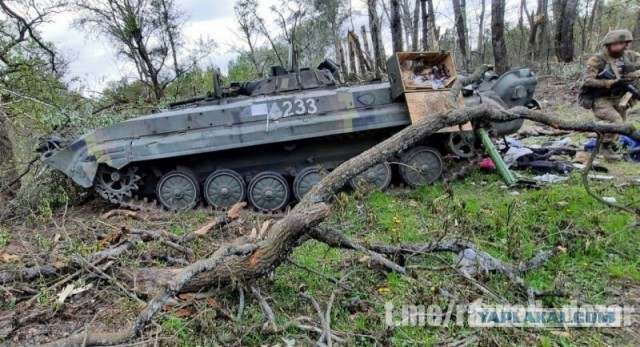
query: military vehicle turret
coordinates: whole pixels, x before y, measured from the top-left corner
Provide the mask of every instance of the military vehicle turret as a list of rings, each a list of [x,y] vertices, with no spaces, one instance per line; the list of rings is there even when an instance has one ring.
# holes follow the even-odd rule
[[[42,149],[42,162],[61,171],[82,187],[93,188],[103,197],[111,202],[125,204],[136,195],[155,198],[167,209],[180,209],[192,206],[202,200],[212,207],[223,209],[245,199],[259,211],[277,211],[300,199],[324,174],[421,118],[446,108],[445,97],[458,76],[448,53],[397,53],[388,62],[389,82],[377,81],[355,86],[340,86],[336,79],[337,66],[329,59],[315,69],[302,69],[297,72],[274,66],[269,77],[224,88],[217,87],[212,95],[174,103],[169,110],[132,119],[96,130],[63,146],[53,139]],[[460,157],[473,156],[477,148],[471,127],[445,129],[402,154],[396,160],[400,165],[384,163],[368,169],[351,181],[352,186],[363,180],[381,189],[388,186],[395,171],[410,186],[430,184],[438,180],[443,170],[443,154],[451,153]],[[499,76],[489,73],[462,94],[460,104],[477,105],[489,99],[508,107],[519,105],[534,107],[533,94],[538,80],[530,69],[518,69]],[[517,131],[522,122],[493,124],[494,131],[500,136]]]

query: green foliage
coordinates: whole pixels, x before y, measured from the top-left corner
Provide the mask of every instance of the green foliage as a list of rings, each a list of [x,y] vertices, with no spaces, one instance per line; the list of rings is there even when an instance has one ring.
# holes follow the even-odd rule
[[[10,244],[11,240],[11,235],[9,230],[4,228],[0,227],[0,248],[5,247]]]
[[[175,336],[176,340],[176,345],[183,346],[196,346],[193,339],[194,335],[194,330],[190,326],[188,321],[182,318],[179,318],[173,315],[169,315],[166,320],[162,324],[162,330],[170,335]]]

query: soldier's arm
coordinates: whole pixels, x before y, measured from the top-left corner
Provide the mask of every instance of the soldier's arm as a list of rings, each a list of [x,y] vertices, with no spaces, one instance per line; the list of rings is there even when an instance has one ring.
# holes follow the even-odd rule
[[[615,80],[598,79],[597,76],[600,71],[604,67],[600,61],[596,57],[592,57],[586,62],[587,66],[584,73],[583,78],[584,81],[583,84],[584,87],[604,89],[609,89],[615,84]]]

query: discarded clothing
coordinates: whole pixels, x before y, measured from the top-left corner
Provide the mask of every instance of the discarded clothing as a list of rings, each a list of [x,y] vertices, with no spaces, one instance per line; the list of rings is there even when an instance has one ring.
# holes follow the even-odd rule
[[[479,162],[479,167],[483,169],[492,171],[496,169],[495,163],[493,162],[491,158],[484,158],[483,160]]]
[[[511,146],[508,151],[504,154],[503,159],[507,167],[512,167],[511,166],[516,164],[518,159],[519,158],[534,153],[531,149],[527,148],[523,148],[515,147]]]
[[[572,156],[577,152],[574,149],[561,147],[555,148],[523,148],[528,149],[531,153],[519,156],[518,156],[515,162],[514,168],[523,169],[528,169],[540,174],[545,173],[552,173],[565,174],[571,172],[574,168],[572,164],[568,162],[550,160],[551,156],[562,154],[566,154]]]
[[[553,142],[549,144],[545,144],[545,147],[554,148],[560,148],[565,147],[572,141],[571,137],[565,137],[565,138]]]
[[[640,147],[640,142],[636,141],[633,139],[625,135],[621,135],[623,136],[620,136],[620,142],[622,143],[622,147],[625,148],[629,148],[634,149]]]
[[[588,152],[592,152],[593,151],[595,147],[597,142],[596,139],[591,138],[584,146],[584,151]]]
[[[512,147],[521,148],[523,147],[523,143],[520,141],[513,138],[513,137],[508,136],[504,138],[506,142],[508,147]]]

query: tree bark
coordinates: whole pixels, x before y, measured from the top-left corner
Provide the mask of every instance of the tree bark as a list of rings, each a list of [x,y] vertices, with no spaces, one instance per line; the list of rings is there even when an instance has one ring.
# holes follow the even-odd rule
[[[599,20],[598,23],[599,23],[597,28],[594,27],[595,18],[598,18],[601,12],[604,5],[604,0],[595,0],[592,9],[589,20],[588,29],[589,38],[588,39],[588,45],[592,51],[595,45],[593,38],[596,38],[595,42],[597,43],[601,25]],[[638,29],[638,25],[636,25],[636,30],[640,32],[640,29]],[[640,17],[640,8],[637,15]]]
[[[504,33],[505,0],[492,0],[492,26],[491,24],[492,31],[492,42],[494,57],[494,64],[497,73],[501,74],[508,70],[507,51]]]
[[[13,197],[15,192],[20,189],[20,180],[17,181],[10,186],[5,186],[6,182],[12,182],[16,177],[17,173],[14,156],[13,145],[9,136],[9,130],[4,118],[0,117],[0,154],[0,173],[7,173],[1,177],[3,182],[0,186],[0,203]]]
[[[420,10],[420,0],[415,0],[415,3],[413,15],[412,40],[412,51],[418,51],[419,49],[419,32]]]
[[[469,66],[468,58],[467,39],[466,14],[465,16],[466,8],[466,0],[452,0],[455,20],[454,22],[455,24],[458,42],[458,44],[462,58],[464,68],[468,70]]]
[[[372,56],[370,47],[369,42],[369,40],[365,25],[361,25],[361,35],[363,43],[364,49],[364,53],[366,56],[367,61],[369,62],[372,69],[372,70],[375,69],[375,63],[372,63],[374,59]]]
[[[422,47],[424,51],[429,51],[430,47],[429,42],[429,15],[427,11],[427,0],[420,0],[420,7],[422,26]]]
[[[482,64],[484,63],[485,59],[484,24],[486,4],[486,0],[481,0],[481,9],[479,17],[478,45],[477,49],[479,56],[479,63]]]
[[[535,20],[539,22],[540,30],[540,34],[538,38],[537,59],[543,64],[548,64],[549,60],[550,52],[550,24],[548,12],[548,0],[539,0],[538,5],[538,13]]]
[[[578,0],[556,0],[554,6],[556,21],[555,35],[556,49],[556,56],[559,61],[567,63],[573,61],[574,51],[574,29],[577,11]]]
[[[435,12],[433,2],[433,0],[427,0],[429,15],[429,30],[430,46],[432,50],[437,51],[439,50],[439,29],[436,25]]]
[[[343,79],[347,76],[348,72],[348,68],[345,56],[344,47],[339,36],[338,38],[337,36],[335,46],[336,44],[336,51],[342,71]]]
[[[374,59],[375,60],[374,65],[381,71],[386,71],[385,62],[386,58],[384,52],[384,47],[382,41],[380,27],[380,22],[379,17],[377,11],[377,0],[367,0],[367,4],[370,30],[371,34],[372,44]]]
[[[403,51],[403,35],[401,11],[400,0],[391,0],[390,5],[390,20],[393,49],[394,53]]]
[[[636,41],[636,43],[639,38],[640,40],[640,7],[639,7],[636,13],[635,23],[633,31],[633,34],[634,38]],[[635,48],[637,51],[638,49],[637,44]]]

